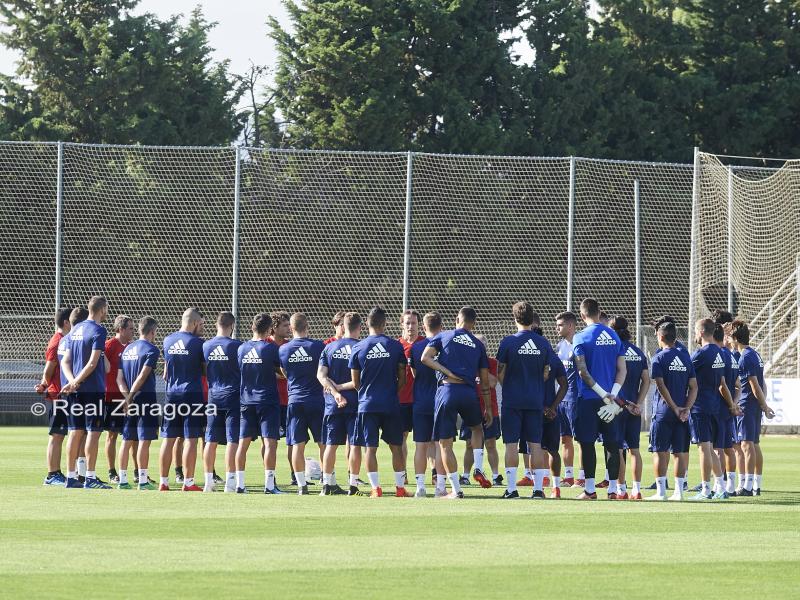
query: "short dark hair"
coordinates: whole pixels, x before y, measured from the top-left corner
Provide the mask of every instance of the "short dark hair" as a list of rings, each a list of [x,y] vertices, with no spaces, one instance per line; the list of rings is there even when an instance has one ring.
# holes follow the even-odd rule
[[[107,300],[102,296],[92,296],[88,302],[87,307],[90,313],[96,312],[105,308],[108,304]]]
[[[745,345],[749,345],[750,341],[750,332],[747,323],[741,320],[734,320],[731,324],[731,337],[740,344]]]
[[[141,335],[148,335],[156,328],[157,324],[156,320],[150,316],[145,316],[140,319],[138,326],[139,331]]]
[[[719,309],[715,309],[712,314],[712,318],[716,324],[724,324],[733,322],[733,316],[731,312],[725,310]]]
[[[113,331],[117,332],[128,327],[128,325],[132,323],[133,319],[126,315],[118,315],[115,319],[113,325]]]
[[[614,316],[609,322],[610,327],[617,333],[621,340],[626,341],[630,341],[632,336],[629,330],[629,324],[627,319],[622,316]]]
[[[343,324],[345,328],[348,332],[351,332],[361,328],[362,322],[361,316],[355,312],[349,312],[344,315],[343,320]]]
[[[677,338],[677,330],[674,322],[670,321],[664,321],[657,329],[657,334],[663,338],[664,342],[670,345],[674,344]]]
[[[566,311],[560,313],[556,315],[555,319],[558,320],[563,320],[563,321],[575,324],[577,323],[577,318],[575,314],[570,311]]]
[[[296,313],[292,314],[290,318],[290,324],[293,331],[298,332],[306,332],[308,329],[308,319],[306,315],[297,311]]]
[[[668,315],[664,315],[658,319],[653,323],[653,327],[657,332],[664,323],[669,323],[676,324],[677,322],[676,318]]]
[[[69,318],[71,325],[75,325],[87,319],[89,315],[89,311],[84,307],[77,307],[72,310]]]
[[[714,332],[716,325],[712,319],[708,318],[705,318],[698,320],[696,325],[699,325],[701,330],[700,333],[702,337],[713,337]]]
[[[724,342],[724,335],[725,337],[724,329],[722,324],[716,323],[713,334],[713,338],[715,342],[720,343]]]
[[[403,321],[406,316],[410,316],[412,315],[417,317],[419,323],[423,320],[419,312],[413,309],[406,309],[401,315],[400,320],[401,325]]]
[[[284,322],[290,321],[290,316],[288,312],[284,311],[275,311],[270,314],[272,321],[272,325],[273,331],[279,325]]]
[[[534,313],[532,305],[525,301],[516,302],[512,307],[512,313],[516,322],[521,325],[526,326],[532,325],[534,321]]]
[[[586,298],[581,302],[580,309],[581,313],[586,316],[591,318],[598,317],[600,313],[599,303],[595,299],[591,298]]]
[[[477,319],[477,314],[474,308],[470,306],[465,306],[460,309],[458,314],[462,321],[466,323],[475,323]]]
[[[73,309],[67,307],[63,307],[56,310],[55,316],[55,323],[58,328],[62,328],[65,323],[69,321],[70,315]]]
[[[386,310],[379,306],[374,306],[370,311],[367,317],[367,321],[368,327],[373,328],[380,328],[385,327],[386,323],[386,317],[387,315]]]
[[[216,324],[219,326],[226,329],[231,327],[235,324],[236,318],[231,312],[227,311],[223,311],[218,314]]]
[[[270,330],[272,326],[272,319],[270,315],[266,313],[260,313],[254,316],[251,328],[252,328],[252,331],[259,335],[266,335]]]
[[[543,330],[541,327],[535,326],[533,327],[532,327],[531,331],[541,336],[545,335],[544,334]]]
[[[334,315],[331,321],[331,324],[335,327],[339,326],[343,321],[346,312],[342,310],[338,310]]]
[[[424,319],[424,324],[427,329],[438,330],[442,328],[442,318],[440,313],[436,311],[432,311],[425,314]]]

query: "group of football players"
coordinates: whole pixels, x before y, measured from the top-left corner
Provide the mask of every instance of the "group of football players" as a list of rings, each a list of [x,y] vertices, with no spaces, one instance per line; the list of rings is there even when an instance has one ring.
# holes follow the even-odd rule
[[[539,317],[527,301],[514,304],[509,317],[517,331],[501,340],[494,358],[488,357],[485,337],[476,333],[477,311],[465,306],[458,312],[454,329],[445,330],[441,314],[403,311],[400,338],[387,336],[387,312],[375,306],[366,317],[341,310],[333,319],[335,335],[324,341],[311,338],[308,319],[303,313],[261,313],[253,316],[249,341],[236,339],[237,319],[228,311],[217,315],[215,337],[203,341],[204,317],[196,307],[183,312],[180,330],[165,336],[161,349],[155,345],[158,323],[147,315],[138,322],[138,340],[133,319],[122,314],[114,320],[114,336],[107,340],[108,301],[95,295],[86,307],[56,311],[56,332],[48,344],[42,381],[35,388],[49,400],[48,474],[44,484],[99,489],[112,487],[96,475],[101,432],[107,431],[105,448],[111,482],[121,489],[169,491],[173,461],[180,490],[213,492],[218,484],[225,492],[245,493],[246,457],[251,443],[261,438],[260,455],[264,465],[264,494],[281,494],[275,477],[279,439],[285,437],[293,484],[300,495],[310,494],[306,471],[306,445],[313,441],[318,447],[323,495],[360,495],[383,496],[376,453],[381,439],[390,447],[396,497],[427,497],[426,473],[430,472],[436,497],[458,499],[471,478],[483,488],[505,485],[503,499],[520,498],[519,486],[532,486],[532,498],[561,497],[561,487],[583,487],[578,499],[597,499],[597,487],[607,487],[608,498],[642,500],[641,414],[652,382],[655,386],[649,442],[656,478],[650,500],[682,500],[686,489],[690,442],[698,446],[700,478],[693,501],[759,495],[764,461],[759,444],[762,415],[775,416],[766,402],[761,358],[749,344],[748,324],[721,310],[695,324],[696,351],[692,355],[677,339],[675,320],[665,316],[654,325],[660,349],[651,360],[632,342],[625,317],[608,318],[594,298],[582,301],[579,317],[570,311],[556,315],[556,348],[544,336]],[[150,445],[161,430],[158,484],[149,477]],[[348,481],[344,489],[336,481],[335,468],[339,446],[346,446]],[[156,367],[163,352],[166,402],[158,403]],[[412,459],[417,490],[408,491],[408,434],[416,446]],[[596,483],[596,443],[602,443],[607,471],[602,481]],[[219,444],[224,444],[225,478],[217,477],[214,467]],[[461,472],[452,446],[458,437],[467,443]],[[195,482],[198,441],[202,441],[203,485]],[[674,493],[667,495],[667,471],[671,454],[674,462]],[[503,439],[505,478],[500,473],[497,443]],[[629,494],[625,474],[628,461],[632,464],[633,485]],[[62,445],[66,437],[67,474],[61,472]],[[575,474],[575,440],[580,448],[580,469]],[[128,482],[128,467],[132,459],[135,481]],[[363,461],[368,482],[359,479]],[[518,479],[520,455],[525,474]],[[484,472],[485,453],[491,473]]]

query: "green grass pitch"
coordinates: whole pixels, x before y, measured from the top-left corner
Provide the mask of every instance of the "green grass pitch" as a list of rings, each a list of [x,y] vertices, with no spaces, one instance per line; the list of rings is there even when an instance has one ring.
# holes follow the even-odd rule
[[[466,487],[464,501],[381,498],[244,495],[72,490],[42,486],[46,432],[39,428],[0,428],[0,597],[173,597],[177,596],[290,598],[481,598],[496,597],[667,598],[678,596],[800,598],[800,478],[797,471],[800,437],[771,435],[762,439],[766,465],[763,496],[715,503],[577,502],[575,490],[566,490],[562,501],[498,501],[502,490]],[[247,472],[252,493],[264,482],[255,446]],[[379,450],[385,490],[393,490],[387,449]],[[278,469],[279,484],[289,479],[282,444]],[[647,452],[644,483],[653,481]],[[693,450],[690,483],[698,482]],[[339,461],[340,481],[346,470]]]

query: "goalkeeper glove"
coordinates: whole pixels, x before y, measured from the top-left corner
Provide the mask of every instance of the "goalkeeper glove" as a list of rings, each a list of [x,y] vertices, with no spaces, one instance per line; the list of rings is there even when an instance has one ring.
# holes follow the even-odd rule
[[[617,404],[613,402],[609,404],[604,404],[599,410],[597,414],[605,423],[610,423],[616,416],[622,412],[622,408]]]

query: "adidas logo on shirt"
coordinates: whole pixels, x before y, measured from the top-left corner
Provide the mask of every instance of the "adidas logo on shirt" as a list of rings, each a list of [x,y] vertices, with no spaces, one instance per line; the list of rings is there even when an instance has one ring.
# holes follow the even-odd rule
[[[606,345],[616,345],[616,341],[609,335],[607,331],[602,331],[596,340],[595,344],[599,346]]]
[[[537,348],[533,340],[528,340],[524,345],[519,348],[518,353],[522,355],[540,355],[541,351]]]
[[[460,334],[462,335],[455,336],[452,340],[453,342],[461,344],[473,348],[477,347],[467,334]]]
[[[183,341],[179,339],[179,340],[169,347],[168,354],[173,355],[188,355],[189,353],[188,348],[187,350]]]
[[[300,347],[289,357],[288,362],[291,363],[311,362],[314,359],[307,353],[303,347]]]
[[[366,356],[367,360],[371,359],[382,358],[390,358],[390,353],[384,348],[380,342],[378,342],[370,349]]]
[[[251,348],[251,350],[245,354],[242,360],[242,364],[262,364],[262,360],[258,354],[255,348]]]
[[[641,357],[636,353],[632,347],[629,347],[626,352],[625,355],[625,360],[628,361],[641,361]]]
[[[228,361],[229,359],[225,353],[221,346],[217,346],[209,355],[208,360],[211,361]]]
[[[335,351],[332,355],[332,359],[338,359],[349,360],[351,356],[352,352],[352,348],[349,344],[342,347]]]
[[[675,357],[668,367],[668,370],[673,371],[678,371],[683,372],[687,371],[687,367],[683,363],[677,355]]]
[[[712,369],[725,368],[724,361],[721,354],[717,354],[717,355],[712,365]]]
[[[122,356],[122,360],[131,361],[138,360],[138,355],[135,348],[128,348],[123,352]]]

